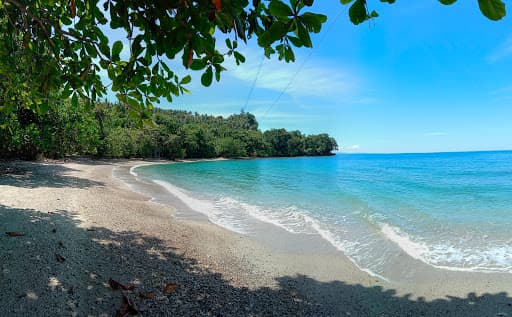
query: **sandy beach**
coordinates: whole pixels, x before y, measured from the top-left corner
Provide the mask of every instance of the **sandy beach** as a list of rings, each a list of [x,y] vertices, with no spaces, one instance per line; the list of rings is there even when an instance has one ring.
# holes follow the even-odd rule
[[[0,162],[0,304],[0,316],[110,316],[127,309],[123,302],[128,301],[131,312],[151,316],[512,316],[512,274],[457,272],[433,268],[406,255],[388,281],[362,272],[341,252],[324,241],[299,237],[274,230],[272,236],[262,235],[260,239],[238,234],[217,226],[200,217],[187,219],[174,217],[182,206],[178,203],[166,205],[153,202],[151,198],[136,192],[124,180],[113,176],[113,169],[126,172],[131,166],[149,163],[144,161],[82,161],[36,163],[22,162]],[[111,279],[127,287],[113,287]]]

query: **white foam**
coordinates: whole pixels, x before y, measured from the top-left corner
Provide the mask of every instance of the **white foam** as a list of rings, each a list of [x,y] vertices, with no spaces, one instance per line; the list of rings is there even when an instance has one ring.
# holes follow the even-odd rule
[[[436,268],[454,271],[479,272],[485,273],[502,272],[512,273],[512,248],[505,246],[497,246],[493,248],[480,250],[472,249],[465,249],[457,248],[451,245],[442,244],[436,245],[428,245],[422,242],[416,242],[406,233],[395,227],[385,224],[381,224],[381,231],[385,237],[397,245],[411,257]],[[449,265],[441,264],[442,263],[454,263]],[[492,265],[493,262],[499,265]]]
[[[337,232],[341,227],[334,230],[326,222],[316,218],[294,206],[277,210],[269,209],[239,201],[230,197],[221,197],[216,200],[204,200],[193,197],[190,193],[165,181],[153,180],[156,184],[161,186],[193,210],[207,216],[210,221],[229,230],[242,234],[248,234],[248,223],[250,218],[277,226],[293,234],[317,234],[338,250],[344,253],[357,268],[372,276],[388,281],[388,279],[366,267],[378,268],[381,264],[385,266],[386,258],[375,258],[370,266],[368,263],[361,265],[368,258],[360,253],[372,248],[370,246],[366,247],[359,241],[351,241],[341,238],[346,234]],[[506,246],[497,246],[493,248],[477,250],[444,244],[429,244],[415,239],[398,228],[383,222],[382,218],[374,214],[367,217],[377,218],[370,222],[379,224],[381,233],[389,240],[411,257],[433,267],[453,271],[480,272],[486,273],[499,272],[512,272],[512,247]],[[134,170],[147,164],[138,164],[130,168],[130,174],[136,178],[140,175]]]
[[[217,208],[215,204],[210,201],[203,200],[195,198],[185,192],[186,191],[167,182],[158,180],[152,180],[157,184],[163,187],[174,196],[180,200],[191,209],[207,216],[209,220],[216,224],[238,233],[245,234],[248,232],[243,228],[245,226],[232,217],[226,217],[221,208]]]
[[[410,256],[416,259],[421,261],[426,262],[426,261],[423,255],[428,252],[427,246],[421,243],[414,242],[410,239],[408,235],[399,231],[400,229],[394,228],[387,224],[382,224],[381,229],[382,233],[390,240],[395,243],[404,251]]]
[[[311,218],[311,223],[313,227],[323,239],[329,242],[333,246],[340,251],[345,254],[346,257],[360,270],[370,275],[381,279],[385,281],[390,282],[387,278],[367,268],[362,268],[359,264],[350,254],[351,252],[348,251],[348,242],[340,240],[338,237],[329,230],[324,228],[321,223]]]
[[[307,226],[308,216],[300,212],[297,207],[292,206],[278,211],[274,211],[258,206],[245,203],[229,197],[223,197],[218,201],[230,209],[242,210],[254,219],[274,225],[294,234],[314,234],[314,232]]]
[[[324,226],[322,222],[310,216],[306,213],[301,211],[296,207],[290,207],[280,213],[274,212],[255,206],[240,202],[230,198],[224,198],[223,201],[231,205],[239,206],[250,213],[250,215],[259,220],[265,222],[272,224],[284,229],[293,234],[317,234],[338,250],[345,254],[350,261],[360,270],[370,275],[389,282],[387,278],[367,268],[361,267],[357,261],[350,256],[349,247],[349,242],[341,239],[335,234]]]
[[[129,171],[131,175],[134,175],[132,176],[137,177],[138,175],[139,174],[135,172],[135,169],[139,167],[144,166],[144,164],[137,164],[139,165],[135,165],[131,167]]]
[[[159,184],[184,203],[190,208],[205,215],[214,223],[233,231],[243,234],[247,233],[247,228],[239,221],[244,218],[244,214],[254,219],[277,226],[293,234],[317,234],[346,256],[358,269],[370,275],[389,282],[387,278],[367,268],[362,267],[351,255],[347,248],[350,247],[349,242],[338,238],[335,234],[324,226],[322,222],[293,206],[284,209],[279,211],[274,211],[239,201],[229,197],[222,197],[216,202],[201,200],[193,197],[184,190],[164,181],[154,180],[155,183]],[[238,211],[234,215],[228,211]]]

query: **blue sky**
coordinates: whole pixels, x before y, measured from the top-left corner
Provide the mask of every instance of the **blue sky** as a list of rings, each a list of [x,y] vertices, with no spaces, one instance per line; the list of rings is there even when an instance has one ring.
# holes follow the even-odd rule
[[[262,130],[283,127],[290,130],[300,130],[308,134],[326,132],[335,137],[344,152],[423,152],[512,149],[512,32],[510,15],[498,22],[488,21],[479,11],[477,1],[459,1],[451,6],[445,6],[434,0],[402,1],[392,5],[371,1],[370,9],[375,9],[382,15],[374,21],[355,26],[349,22],[346,6],[339,5],[339,1],[316,0],[312,10],[328,15],[328,21],[321,33],[313,37],[314,49],[296,49],[297,62],[289,64],[272,59],[263,61],[259,76],[258,71],[263,52],[255,43],[242,44],[242,52],[248,59],[242,67],[229,62],[220,83],[215,83],[209,88],[201,87],[198,73],[189,87],[194,93],[177,98],[172,104],[162,102],[160,107],[224,115],[239,112],[242,108],[256,115]],[[249,93],[255,80],[254,89],[248,100]]]

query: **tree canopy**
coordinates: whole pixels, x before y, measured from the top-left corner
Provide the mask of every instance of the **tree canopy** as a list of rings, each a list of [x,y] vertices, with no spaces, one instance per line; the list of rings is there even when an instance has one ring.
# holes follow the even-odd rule
[[[69,99],[73,105],[78,105],[80,98],[89,104],[105,96],[106,88],[99,73],[105,71],[112,83],[109,88],[116,93],[120,101],[128,106],[132,115],[140,120],[148,119],[153,104],[164,98],[170,101],[176,96],[189,92],[186,86],[191,80],[190,74],[179,78],[168,61],[178,59],[189,70],[202,72],[201,82],[205,87],[220,79],[227,58],[233,58],[237,64],[245,62],[245,57],[238,51],[240,42],[255,38],[267,57],[276,54],[279,59],[287,62],[295,61],[293,47],[312,47],[311,34],[320,32],[327,16],[308,11],[315,9],[313,0],[216,0],[25,0],[0,0],[0,112],[12,112],[19,108],[26,108],[43,114],[63,100]],[[340,0],[341,5],[349,5],[349,18],[355,25],[378,17],[378,13],[371,9],[371,0]],[[488,19],[499,20],[506,14],[503,0],[478,0],[479,8]],[[107,35],[108,28],[122,33],[125,40],[110,41]],[[438,0],[444,5],[452,4],[456,0]],[[216,41],[223,32],[225,42]],[[396,0],[379,0],[391,4]]]
[[[33,159],[41,155],[45,157],[59,158],[71,155],[89,155],[97,157],[152,157],[172,159],[181,158],[239,157],[298,156],[331,155],[337,148],[337,142],[327,134],[305,135],[298,131],[287,131],[283,129],[273,129],[263,132],[258,129],[258,122],[253,114],[244,112],[226,117],[195,114],[183,111],[164,110],[157,108],[151,110],[150,118],[157,124],[140,127],[130,115],[127,105],[98,102],[91,111],[82,111],[81,107],[75,107],[69,102],[64,102],[56,109],[50,109],[44,114],[38,114],[28,109],[21,108],[12,113],[0,113],[0,121],[9,124],[8,128],[0,130],[0,158],[18,158]]]

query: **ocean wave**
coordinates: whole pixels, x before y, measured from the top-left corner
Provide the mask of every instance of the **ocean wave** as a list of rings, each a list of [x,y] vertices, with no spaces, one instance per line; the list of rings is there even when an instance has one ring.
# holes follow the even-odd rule
[[[480,272],[485,273],[501,272],[512,273],[512,247],[504,245],[487,248],[483,246],[481,247],[465,248],[458,246],[451,245],[447,243],[431,244],[421,241],[414,241],[414,238],[409,235],[398,228],[382,222],[381,227],[381,231],[386,238],[397,245],[398,247],[411,257],[436,268],[454,271]]]
[[[247,234],[250,230],[250,222],[256,220],[276,226],[283,229],[292,234],[313,234],[318,235],[336,249],[340,251],[360,270],[370,275],[389,282],[387,278],[368,267],[363,266],[358,259],[357,251],[365,247],[360,243],[351,241],[341,238],[339,232],[337,233],[329,228],[324,221],[317,219],[295,206],[290,206],[276,210],[254,205],[239,201],[230,197],[224,196],[217,199],[207,200],[199,199],[194,197],[185,190],[164,181],[154,180],[154,182],[165,188],[173,195],[179,199],[193,210],[201,213],[207,216],[212,222],[225,228],[243,234]],[[336,231],[343,230],[339,227]]]
[[[158,180],[152,180],[157,184],[165,188],[167,191],[180,200],[191,209],[208,217],[211,222],[235,232],[242,234],[246,234],[248,232],[246,226],[233,215],[230,215],[226,213],[213,202],[211,201],[199,199],[192,196],[183,189],[177,187],[167,182]]]
[[[315,234],[308,224],[312,222],[312,218],[302,212],[295,206],[285,207],[278,210],[274,210],[255,205],[254,205],[239,201],[230,197],[223,196],[217,202],[231,210],[241,210],[251,217],[263,222],[277,226],[293,234]]]
[[[140,164],[139,165],[135,165],[133,166],[129,169],[129,173],[135,177],[139,176],[137,175],[139,174],[135,172],[135,169],[144,165]]]
[[[314,216],[294,205],[286,207],[269,208],[243,202],[228,196],[206,199],[197,198],[191,193],[168,182],[157,180],[151,180],[156,184],[160,185],[194,211],[204,215],[213,223],[240,234],[247,234],[251,232],[251,221],[255,220],[274,225],[293,234],[316,234],[345,255],[359,269],[370,275],[388,281],[386,277],[380,274],[390,254],[372,257],[377,250],[378,242],[374,236],[365,240],[347,228],[351,224],[334,223],[333,219],[324,219],[318,215]],[[512,247],[504,245],[486,249],[482,248],[478,249],[463,248],[445,243],[441,244],[430,244],[408,234],[399,228],[385,222],[385,217],[377,213],[363,214],[363,218],[371,225],[378,227],[385,240],[391,242],[412,258],[436,268],[455,271],[481,272],[485,273],[498,272],[512,272]],[[134,170],[143,164],[130,167],[130,174],[136,178],[140,175]]]

